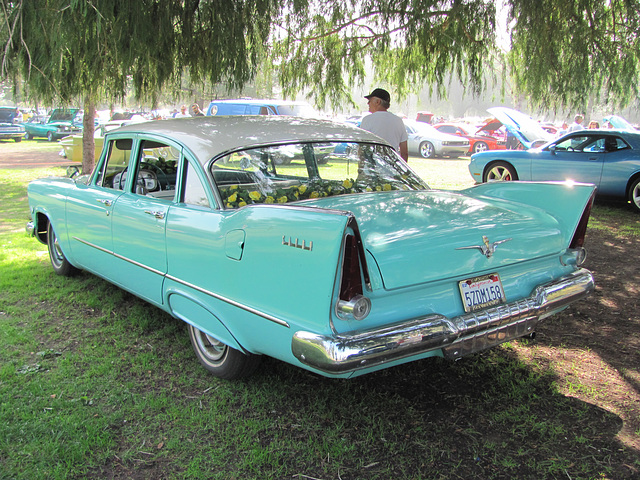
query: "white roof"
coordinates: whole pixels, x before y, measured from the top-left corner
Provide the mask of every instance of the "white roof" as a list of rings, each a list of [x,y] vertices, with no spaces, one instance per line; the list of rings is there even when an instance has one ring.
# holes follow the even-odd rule
[[[261,145],[295,142],[359,142],[386,143],[385,141],[365,130],[334,121],[287,116],[264,116],[212,116],[170,119],[128,125],[109,132],[106,137],[121,133],[147,133],[176,140],[184,145],[203,163],[224,152]]]

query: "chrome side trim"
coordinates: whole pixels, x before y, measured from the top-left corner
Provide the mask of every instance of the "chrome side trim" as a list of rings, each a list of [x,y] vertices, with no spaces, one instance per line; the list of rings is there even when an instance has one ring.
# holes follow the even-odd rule
[[[193,289],[224,302],[261,317],[280,325],[289,328],[290,326],[288,322],[258,310],[254,308],[231,299],[202,288],[167,274],[166,278]]]
[[[259,316],[282,326],[289,328],[290,326],[287,322],[283,320],[231,299],[202,288],[173,276],[123,256],[104,248],[81,239],[77,237],[73,237],[73,239],[91,247],[114,256],[120,259],[161,276],[193,289],[229,304]]]
[[[304,331],[296,332],[292,340],[292,353],[301,362],[326,373],[339,374],[357,371],[430,351],[441,349],[447,358],[458,358],[530,333],[539,321],[563,309],[571,303],[579,300],[594,290],[595,284],[591,273],[583,268],[571,274],[549,283],[538,286],[528,298],[451,318],[436,314],[372,330],[326,336]]]

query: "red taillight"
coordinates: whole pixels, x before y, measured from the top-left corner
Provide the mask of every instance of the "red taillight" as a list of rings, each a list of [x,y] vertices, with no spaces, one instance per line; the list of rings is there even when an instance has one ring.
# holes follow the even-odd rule
[[[570,249],[581,248],[584,244],[585,236],[592,206],[594,201],[595,194],[592,194],[584,211],[576,229],[574,233],[573,237],[569,246]]]
[[[339,298],[345,301],[349,301],[357,295],[362,295],[363,291],[362,281],[360,269],[358,246],[355,235],[347,235],[345,239],[345,247],[343,265],[342,279]]]
[[[360,252],[361,247],[358,243],[358,238],[354,235],[346,235],[345,242],[342,275],[337,311],[339,317],[345,319],[363,320],[371,312],[371,301],[363,295],[363,285],[361,269]],[[362,267],[365,273],[365,280],[367,280],[366,267]]]

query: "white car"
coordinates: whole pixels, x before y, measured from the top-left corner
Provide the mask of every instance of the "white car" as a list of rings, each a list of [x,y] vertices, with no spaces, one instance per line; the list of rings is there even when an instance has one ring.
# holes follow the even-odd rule
[[[432,158],[436,156],[447,156],[452,158],[456,158],[467,153],[470,147],[468,139],[453,135],[443,133],[438,131],[434,127],[423,122],[404,120],[405,125],[408,135],[408,147],[409,153],[417,154],[424,158]]]

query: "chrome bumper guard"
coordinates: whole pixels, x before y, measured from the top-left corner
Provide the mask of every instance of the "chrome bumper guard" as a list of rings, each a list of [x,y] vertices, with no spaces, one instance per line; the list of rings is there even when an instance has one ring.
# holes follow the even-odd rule
[[[29,221],[26,225],[25,229],[28,236],[34,236],[35,230],[35,226],[33,221]]]
[[[583,298],[594,290],[595,284],[591,273],[585,269],[580,269],[575,272],[552,282],[538,286],[530,296],[524,299],[452,318],[437,314],[367,331],[326,336],[303,331],[295,332],[292,342],[292,353],[304,364],[330,374],[342,374],[376,366],[393,361],[439,349],[447,359],[456,359],[532,333],[539,321],[565,308],[570,304]]]

